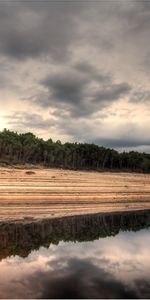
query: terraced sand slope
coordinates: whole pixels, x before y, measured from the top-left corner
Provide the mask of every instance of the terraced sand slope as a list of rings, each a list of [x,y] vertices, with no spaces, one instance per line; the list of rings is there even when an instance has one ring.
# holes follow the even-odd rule
[[[92,172],[70,171],[51,169],[32,169],[33,174],[28,174],[28,169],[10,169],[0,168],[0,220],[15,220],[22,219],[26,220],[34,218],[44,218],[83,214],[101,212],[124,211],[144,209],[150,209],[150,175],[125,173],[102,173]]]

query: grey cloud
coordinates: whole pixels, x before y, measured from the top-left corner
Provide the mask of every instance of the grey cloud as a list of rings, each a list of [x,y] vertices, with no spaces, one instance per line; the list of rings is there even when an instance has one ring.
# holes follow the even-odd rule
[[[0,6],[0,52],[13,58],[21,60],[32,57],[36,57],[44,54],[60,61],[65,59],[69,53],[69,47],[73,39],[75,39],[76,35],[75,17],[81,9],[81,7],[71,7],[71,5],[61,5],[43,1],[36,3],[33,1],[18,1],[16,6],[14,1],[4,4],[3,2]]]
[[[72,117],[78,117],[90,115],[96,112],[102,110],[106,106],[111,105],[112,102],[121,99],[122,96],[130,94],[131,87],[126,83],[115,84],[109,74],[109,76],[103,72],[101,72],[96,69],[91,65],[87,64],[81,64],[74,67],[69,67],[61,72],[51,74],[39,83],[46,89],[46,94],[43,92],[44,97],[39,98],[38,96],[34,98],[34,102],[36,102],[40,105],[44,107],[48,107],[52,106],[58,109],[65,109],[69,112]]]
[[[95,69],[91,64],[90,66],[88,62],[80,62],[76,64],[75,67],[76,69],[84,73],[87,73],[93,75],[93,72],[95,75]]]
[[[113,138],[109,137],[111,138],[98,138],[93,141],[95,144],[107,147],[116,148],[127,148],[143,146],[150,146],[150,140],[141,138],[134,138],[134,136],[131,140],[131,138],[122,138],[124,137],[118,138]]]
[[[53,98],[60,102],[70,103],[74,103],[77,104],[81,101],[83,90],[88,83],[89,83],[89,79],[88,79],[80,74],[73,71],[69,71],[67,72],[63,71],[62,73],[57,74],[53,76],[48,77],[42,82],[44,86],[46,86],[52,94],[52,98]]]
[[[123,83],[119,84],[113,84],[109,86],[105,89],[101,91],[101,90],[97,93],[96,97],[96,101],[98,102],[105,101],[109,101],[118,100],[121,96],[129,93],[131,89],[130,85],[126,83]]]
[[[147,74],[149,77],[150,71],[150,52],[146,54],[144,58],[143,62],[141,66],[142,69],[146,76]]]
[[[55,123],[54,119],[50,118],[48,119],[44,119],[41,115],[34,113],[28,113],[22,112],[16,113],[16,112],[10,115],[6,115],[5,117],[7,121],[7,124],[11,126],[12,129],[18,130],[18,129],[22,131],[22,130],[24,131],[28,129],[48,129],[54,127],[55,127]]]
[[[137,90],[137,92],[136,90],[130,98],[130,102],[137,103],[150,103],[150,91],[148,90]]]
[[[48,55],[60,61],[66,59],[72,48],[74,50],[76,43],[80,44],[97,45],[98,49],[103,51],[113,49],[118,42],[122,41],[122,37],[129,35],[138,42],[141,43],[143,35],[147,38],[147,28],[149,29],[150,22],[149,13],[149,4],[135,3],[130,4],[123,1],[110,3],[97,3],[92,7],[83,1],[64,1],[38,1],[18,1],[16,6],[11,0],[6,4],[3,3],[0,7],[0,52],[11,57],[18,59],[22,59],[30,57],[36,57],[42,54]],[[142,33],[136,37],[135,32],[139,33],[139,28]]]
[[[20,1],[22,0],[16,2],[10,1],[6,4],[3,3],[0,7],[0,51],[4,54],[17,59],[22,59],[30,57],[36,57],[42,54],[48,55],[58,60],[63,60],[68,57],[72,47],[78,42],[79,43],[97,44],[98,48],[112,49],[112,45],[116,42],[118,37],[117,33],[119,32],[119,38],[124,32],[130,33],[131,29],[136,28],[139,23],[142,29],[149,20],[149,16],[147,11],[147,7],[141,5],[141,10],[135,5],[124,4],[123,1],[107,5],[103,3],[96,3],[94,9],[83,1],[75,3],[75,1],[54,1],[36,1]],[[128,26],[123,26],[124,24],[128,24]],[[84,30],[80,32],[83,26]]]
[[[80,62],[75,65],[74,66],[75,69],[80,72],[84,74],[86,74],[86,76],[88,76],[92,79],[102,82],[107,82],[107,83],[113,79],[111,78],[110,74],[104,74],[104,72],[101,72],[96,68],[87,62],[85,61],[81,61],[83,62]]]
[[[124,13],[124,18],[126,18],[129,22],[130,29],[131,31],[131,35],[134,31],[134,33],[138,33],[142,31],[143,31],[143,29],[147,30],[150,24],[150,18],[149,20],[150,14],[150,3],[147,2],[149,1],[139,1],[138,5],[137,6],[136,1],[127,11],[127,9],[122,13]],[[123,15],[123,14],[121,15],[122,17]]]
[[[136,298],[137,294],[137,289],[132,288],[128,285],[123,283],[115,278],[112,274],[106,271],[102,268],[95,265],[87,259],[83,260],[75,258],[73,260],[72,258],[67,260],[67,265],[61,266],[61,262],[59,259],[54,262],[55,270],[48,270],[44,272],[39,270],[30,275],[22,281],[18,281],[17,292],[21,287],[21,296],[24,296],[24,292],[23,285],[27,287],[28,292],[28,296],[32,298],[32,295],[36,296],[36,298],[47,299],[66,299],[99,298],[110,298],[110,297],[119,299],[124,298]],[[51,267],[51,261],[50,264]]]
[[[98,130],[103,130],[103,136],[109,137],[108,128],[101,127],[100,123],[106,117],[106,127],[111,125],[112,114],[116,114],[111,107],[113,103],[118,102],[126,97],[125,108],[135,109],[135,116],[137,104],[144,104],[148,107],[150,97],[149,86],[149,60],[150,46],[149,37],[150,15],[150,4],[146,1],[123,1],[95,1],[94,5],[89,2],[72,0],[68,1],[51,2],[46,0],[32,1],[19,0],[14,2],[10,1],[0,3],[0,85],[1,89],[0,102],[6,101],[2,112],[10,111],[12,103],[19,100],[28,102],[33,109],[31,113],[15,114],[10,118],[6,118],[7,125],[11,127],[35,130],[47,129],[51,126],[55,127],[62,135],[66,133],[73,139],[80,140],[84,137],[87,141],[91,136],[94,140],[98,135]],[[118,128],[114,133],[114,140],[104,139],[100,141],[109,147],[130,146],[140,147],[141,142],[150,145],[144,138],[135,139],[133,132],[133,141],[123,134],[120,142],[118,138],[122,129]],[[113,119],[117,128],[122,108],[118,108],[116,115]],[[44,109],[53,112],[53,118],[46,118],[43,113]],[[40,110],[42,108],[41,116],[32,112]],[[127,120],[128,114],[122,118]],[[148,132],[149,122],[145,131]],[[31,74],[26,77],[25,72]],[[30,63],[30,58],[35,58]],[[134,121],[138,122],[134,115]],[[16,108],[22,110],[21,106]],[[94,123],[97,119],[98,124]]]

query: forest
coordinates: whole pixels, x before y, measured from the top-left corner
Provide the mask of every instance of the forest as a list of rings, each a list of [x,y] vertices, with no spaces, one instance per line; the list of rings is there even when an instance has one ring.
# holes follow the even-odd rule
[[[120,171],[143,172],[148,173],[150,172],[150,154],[146,153],[142,153],[134,151],[120,153],[113,149],[107,148],[93,144],[83,143],[69,143],[69,142],[62,144],[59,140],[55,142],[50,138],[46,142],[41,138],[36,137],[33,133],[18,133],[5,129],[0,132],[0,163],[8,165],[23,164],[27,163],[36,165],[40,164],[46,167],[53,168],[60,168],[76,170],[82,170],[111,171],[111,170]]]

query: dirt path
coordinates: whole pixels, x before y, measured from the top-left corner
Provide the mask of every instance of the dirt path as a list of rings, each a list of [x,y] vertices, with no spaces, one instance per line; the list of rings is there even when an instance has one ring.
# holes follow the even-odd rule
[[[102,173],[92,172],[70,171],[51,169],[34,169],[30,170],[24,169],[12,169],[0,168],[0,220],[13,220],[33,218],[34,219],[83,214],[101,212],[124,211],[144,209],[150,209],[150,175],[144,174],[118,173]],[[28,171],[33,173],[28,175]]]

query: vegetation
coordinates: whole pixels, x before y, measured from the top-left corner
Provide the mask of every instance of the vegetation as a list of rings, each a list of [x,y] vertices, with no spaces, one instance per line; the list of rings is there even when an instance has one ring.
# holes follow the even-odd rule
[[[44,166],[51,167],[70,169],[96,170],[98,171],[109,170],[115,170],[143,172],[150,172],[150,154],[135,152],[135,151],[119,153],[115,150],[99,146],[94,144],[80,143],[65,143],[63,144],[59,141],[53,142],[51,138],[46,141],[42,139],[38,138],[33,134],[29,132],[27,133],[19,134],[15,132],[4,129],[0,134],[0,163],[11,164],[23,164],[27,163],[38,164],[43,164]]]

